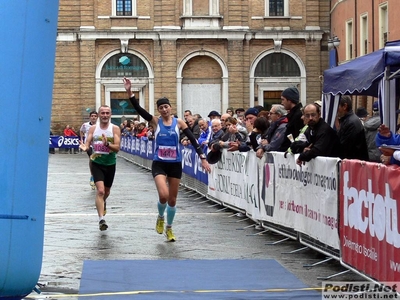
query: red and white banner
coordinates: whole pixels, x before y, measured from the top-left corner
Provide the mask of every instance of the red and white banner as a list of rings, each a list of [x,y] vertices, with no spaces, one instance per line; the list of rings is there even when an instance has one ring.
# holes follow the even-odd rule
[[[336,249],[339,249],[338,222],[338,170],[337,172],[339,158],[318,157],[312,160],[301,167],[296,164],[296,159],[297,155],[287,155],[286,159],[283,153],[277,152],[272,152],[268,155],[273,157],[273,163],[265,164],[265,185],[262,189],[261,197],[261,201],[265,203],[265,208],[266,214],[264,220],[290,228],[292,228]]]
[[[340,200],[340,237],[342,261],[370,277],[380,281],[400,281],[400,239],[398,219],[399,214],[397,206],[400,202],[400,169],[397,165],[388,167],[375,163],[366,163],[355,160],[343,160],[340,175],[341,179]]]

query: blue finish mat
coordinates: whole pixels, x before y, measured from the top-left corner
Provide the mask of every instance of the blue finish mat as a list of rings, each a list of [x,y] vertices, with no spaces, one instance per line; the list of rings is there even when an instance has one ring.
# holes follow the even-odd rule
[[[84,261],[79,294],[83,296],[78,299],[102,299],[106,300],[117,299],[232,299],[321,299],[321,294],[314,290],[310,289],[296,277],[273,259],[264,260],[131,260],[99,261]]]

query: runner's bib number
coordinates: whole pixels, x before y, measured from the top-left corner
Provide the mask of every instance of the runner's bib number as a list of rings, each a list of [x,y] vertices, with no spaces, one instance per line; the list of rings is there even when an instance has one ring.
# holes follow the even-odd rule
[[[158,157],[163,160],[176,160],[177,156],[177,151],[176,147],[172,146],[159,146],[158,153]]]
[[[105,146],[103,142],[101,141],[93,143],[93,149],[94,153],[99,154],[109,154],[110,152],[110,151],[109,147]]]

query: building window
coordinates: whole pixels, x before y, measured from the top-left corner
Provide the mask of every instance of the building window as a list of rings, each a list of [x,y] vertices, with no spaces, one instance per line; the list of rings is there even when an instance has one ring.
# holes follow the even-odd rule
[[[283,16],[284,14],[283,0],[270,0],[269,3],[269,15],[272,16]]]
[[[132,54],[126,53],[120,53],[122,54],[117,54],[108,59],[105,63],[102,69],[101,73],[101,77],[147,77],[149,76],[147,68],[143,61],[138,57]]]
[[[288,9],[288,4],[289,6],[288,0],[265,0],[265,16],[275,17],[276,16],[289,16]]]
[[[119,16],[132,16],[132,0],[116,0],[116,15]]]
[[[368,20],[367,15],[362,15],[360,25],[361,25],[360,32],[360,43],[361,49],[360,53],[363,55],[367,54],[368,52]]]
[[[353,59],[353,42],[354,44],[353,37],[353,21],[351,20],[352,21],[348,21],[346,25],[346,59],[348,60]]]
[[[384,3],[386,4],[380,6],[379,9],[379,44],[380,48],[383,48],[385,45],[387,41],[388,37],[388,10],[387,3]]]
[[[291,57],[285,54],[281,53],[274,53],[264,57],[258,64],[255,70],[255,77],[296,77],[300,76],[300,70],[295,60]]]
[[[183,3],[183,15],[186,16],[218,16],[219,14],[219,0],[184,0]]]

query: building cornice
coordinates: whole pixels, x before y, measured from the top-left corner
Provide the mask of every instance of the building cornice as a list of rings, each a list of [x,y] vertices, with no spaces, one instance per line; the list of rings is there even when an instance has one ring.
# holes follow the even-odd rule
[[[169,30],[145,31],[138,31],[134,29],[130,30],[128,28],[118,29],[114,28],[111,30],[102,31],[94,30],[81,30],[77,32],[65,32],[59,31],[57,35],[57,42],[71,42],[79,40],[85,41],[106,39],[131,40],[164,40],[197,39],[203,39],[246,40],[248,41],[253,39],[258,40],[269,40],[298,39],[310,40],[314,41],[322,39],[324,32],[321,30],[305,30],[301,31],[285,30],[276,30],[252,31],[247,29],[243,30],[219,30],[215,31],[193,30]]]

